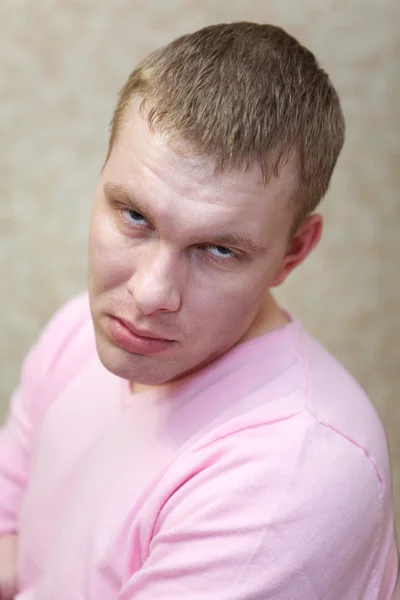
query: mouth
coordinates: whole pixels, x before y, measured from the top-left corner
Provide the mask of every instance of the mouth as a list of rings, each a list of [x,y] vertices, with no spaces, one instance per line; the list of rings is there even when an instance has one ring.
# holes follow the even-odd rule
[[[164,336],[149,330],[140,329],[135,326],[130,322],[126,320],[121,318],[117,318],[120,322],[134,334],[139,337],[146,339],[160,340],[167,341],[175,341]]]
[[[108,316],[108,333],[114,342],[125,350],[133,354],[148,355],[152,355],[157,354],[171,347],[176,341],[161,336],[160,334],[147,330],[139,329],[129,322],[124,319]]]

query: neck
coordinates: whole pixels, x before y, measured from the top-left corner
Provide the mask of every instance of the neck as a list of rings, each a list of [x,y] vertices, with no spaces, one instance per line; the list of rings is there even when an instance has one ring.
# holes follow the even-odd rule
[[[272,293],[268,291],[264,298],[259,311],[251,326],[239,340],[236,345],[268,333],[284,326],[290,322],[290,318],[282,311]]]
[[[290,322],[289,318],[282,310],[269,290],[262,302],[260,309],[248,330],[245,333],[234,345],[234,347],[244,342],[266,334],[270,332],[278,329]],[[141,393],[152,389],[154,386],[131,382],[131,389],[133,393]]]

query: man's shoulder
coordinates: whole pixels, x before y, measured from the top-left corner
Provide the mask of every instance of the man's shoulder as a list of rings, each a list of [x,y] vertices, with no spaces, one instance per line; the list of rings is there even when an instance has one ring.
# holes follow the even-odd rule
[[[96,353],[94,334],[90,312],[87,292],[69,299],[54,315],[46,325],[25,359],[22,369],[20,385],[20,390],[27,403],[31,408],[34,418],[39,420],[49,405],[68,383]]]
[[[331,477],[337,468],[347,475],[353,465],[353,475],[363,466],[368,477],[372,476],[378,486],[390,483],[390,469],[387,439],[379,414],[363,388],[342,364],[325,348],[302,327],[290,328],[290,365],[275,381],[268,381],[250,394],[245,410],[212,431],[203,440],[206,446],[217,447],[221,444],[220,438],[225,438],[226,449],[231,439],[230,451],[247,453],[249,460],[253,460],[255,451],[259,452],[260,463],[270,459],[276,448],[280,448],[276,458],[283,474],[285,468],[292,469],[299,455],[306,457],[305,470],[309,470],[314,462],[317,470],[319,460],[325,451],[327,464],[325,471]],[[262,363],[266,358],[260,353]]]
[[[227,423],[200,439],[178,458],[172,470],[177,479],[176,489],[186,482],[198,478],[203,489],[209,484],[211,488],[222,490],[227,503],[236,502],[240,497],[243,507],[249,506],[253,500],[257,504],[269,500],[275,516],[285,511],[284,520],[295,521],[313,513],[328,521],[333,515],[343,523],[349,524],[356,509],[360,515],[359,528],[368,514],[376,523],[380,518],[381,482],[372,462],[353,442],[334,429],[323,424],[305,409],[271,421],[263,420],[258,409],[252,423],[249,417],[245,423],[240,419]],[[309,527],[318,518],[305,519]],[[323,522],[315,528],[323,531]],[[168,481],[169,488],[175,487]]]
[[[380,480],[386,480],[390,477],[389,456],[386,434],[380,417],[376,408],[366,392],[352,374],[332,354],[310,335],[304,331],[300,331],[299,338],[299,352],[304,355],[303,367],[307,393],[306,403],[309,411],[323,427],[329,429],[360,451],[373,466]]]
[[[24,367],[25,376],[39,380],[47,379],[57,373],[68,363],[68,369],[72,368],[80,363],[84,356],[88,356],[95,349],[94,336],[89,306],[88,294],[85,292],[75,296],[62,305],[56,312],[43,329],[36,343],[28,354]]]

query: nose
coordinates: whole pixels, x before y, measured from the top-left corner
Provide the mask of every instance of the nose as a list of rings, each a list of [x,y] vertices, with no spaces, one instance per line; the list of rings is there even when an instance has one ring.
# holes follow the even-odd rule
[[[158,245],[157,246],[143,250],[135,262],[134,272],[127,284],[127,288],[134,300],[136,309],[144,315],[148,316],[156,312],[177,312],[181,304],[181,292],[179,283],[182,279],[181,267],[179,264],[179,257],[173,256],[171,251]]]

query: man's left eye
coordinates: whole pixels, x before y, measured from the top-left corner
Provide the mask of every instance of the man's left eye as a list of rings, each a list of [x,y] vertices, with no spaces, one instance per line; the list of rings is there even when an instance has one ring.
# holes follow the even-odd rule
[[[221,246],[209,246],[210,251],[215,257],[220,258],[230,258],[235,256],[235,254],[231,249]]]

